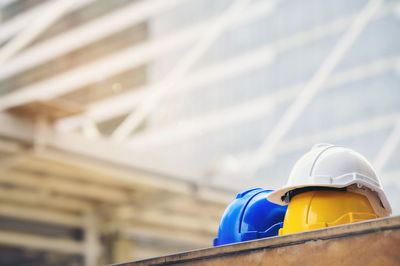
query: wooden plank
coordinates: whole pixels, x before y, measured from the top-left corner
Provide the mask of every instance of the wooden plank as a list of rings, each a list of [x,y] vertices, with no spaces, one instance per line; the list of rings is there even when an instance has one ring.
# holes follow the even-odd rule
[[[85,168],[76,166],[72,164],[64,163],[54,160],[50,160],[52,153],[47,157],[41,157],[37,155],[30,156],[24,163],[17,168],[24,171],[33,172],[42,172],[48,175],[77,181],[77,182],[82,181],[88,182],[99,185],[106,186],[113,189],[122,189],[130,193],[130,198],[136,197],[135,193],[141,192],[137,199],[143,197],[142,193],[146,194],[152,192],[157,191],[156,189],[150,186],[146,186],[143,184],[139,184],[126,178],[125,179],[119,178],[118,173],[113,174],[112,170],[106,173],[100,168],[103,167],[100,162],[95,162],[91,164],[92,168],[88,167]],[[131,175],[135,175],[135,173],[131,173]]]
[[[311,231],[230,245],[193,251],[161,257],[119,264],[124,266],[143,265],[265,265],[364,265],[400,265],[400,216],[396,216],[355,223]]]
[[[14,204],[18,203],[38,207],[42,206],[49,207],[56,209],[69,211],[81,213],[85,213],[95,207],[91,204],[87,201],[79,200],[66,197],[58,195],[47,194],[46,192],[26,190],[27,189],[7,188],[0,187],[0,201]]]
[[[4,202],[0,202],[0,216],[26,220],[65,226],[78,227],[83,227],[84,222],[82,216],[65,211],[63,211],[46,208],[44,206],[36,207],[31,206],[22,204],[8,203]]]
[[[54,99],[46,101],[39,100],[31,102],[11,108],[8,110],[15,114],[31,118],[42,116],[47,118],[51,120],[55,120],[66,117],[76,115],[81,113],[85,110],[83,106],[72,102],[60,99]]]
[[[133,198],[130,197],[130,193],[126,190],[113,188],[82,181],[81,182],[58,177],[59,176],[48,175],[44,173],[30,173],[13,169],[5,171],[0,177],[0,184],[7,184],[46,191],[69,197],[77,197],[77,198],[109,203],[117,203],[130,202]]]
[[[82,242],[69,239],[46,237],[36,235],[28,234],[17,233],[0,230],[0,243],[6,245],[33,249],[44,250],[49,250],[61,252],[66,253],[80,254],[84,252],[84,247]]]

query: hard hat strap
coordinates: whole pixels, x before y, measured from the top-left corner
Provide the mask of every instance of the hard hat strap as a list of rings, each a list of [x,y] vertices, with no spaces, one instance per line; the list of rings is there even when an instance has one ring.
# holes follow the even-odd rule
[[[305,187],[299,188],[286,192],[284,196],[281,197],[281,200],[287,203],[289,203],[292,198],[296,195],[304,192],[313,191],[347,191],[347,189],[346,187],[342,188],[326,187],[312,186],[307,186],[309,187]]]

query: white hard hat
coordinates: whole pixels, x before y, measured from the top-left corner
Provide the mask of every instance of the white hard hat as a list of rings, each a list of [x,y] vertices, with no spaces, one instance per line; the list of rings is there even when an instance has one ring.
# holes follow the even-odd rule
[[[312,187],[323,187],[342,188],[354,185],[361,187],[370,189],[380,199],[379,206],[382,209],[378,212],[387,216],[391,214],[391,207],[383,190],[382,185],[373,168],[367,160],[360,154],[348,148],[327,144],[317,144],[307,153],[300,158],[296,163],[291,172],[286,186],[269,194],[267,197],[269,201],[281,205],[287,205],[286,197],[288,192],[299,188]]]

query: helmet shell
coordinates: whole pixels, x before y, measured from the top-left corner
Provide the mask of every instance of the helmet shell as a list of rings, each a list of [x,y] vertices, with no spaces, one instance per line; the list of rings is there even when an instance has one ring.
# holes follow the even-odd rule
[[[235,243],[250,240],[273,236],[277,236],[279,230],[282,226],[287,207],[278,205],[270,202],[265,197],[273,190],[266,190],[259,188],[254,188],[239,193],[235,199],[229,204],[224,213],[219,226],[218,237],[214,239],[214,246]]]
[[[366,196],[358,193],[346,191],[332,190],[316,190],[299,193],[290,200],[284,221],[283,226],[279,231],[279,235],[283,235],[333,226],[361,221],[378,218],[378,217]]]
[[[340,188],[347,187],[355,184],[366,187],[377,194],[379,199],[382,204],[383,212],[387,215],[391,215],[391,207],[383,190],[382,184],[368,160],[360,154],[348,148],[327,144],[319,144],[314,146],[311,150],[300,158],[294,166],[291,172],[286,186],[268,195],[268,200],[277,204],[284,205],[288,204],[284,200],[286,193],[298,188],[314,186]]]

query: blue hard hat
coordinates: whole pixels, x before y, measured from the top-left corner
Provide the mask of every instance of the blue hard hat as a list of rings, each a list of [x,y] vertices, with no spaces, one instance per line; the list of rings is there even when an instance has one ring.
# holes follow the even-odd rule
[[[224,213],[219,226],[218,237],[214,239],[214,246],[216,246],[233,243],[256,239],[274,236],[277,236],[279,230],[282,226],[287,207],[288,206],[282,206],[269,202],[265,196],[273,190],[266,190],[259,188],[253,188],[239,193],[235,199],[229,204]]]

